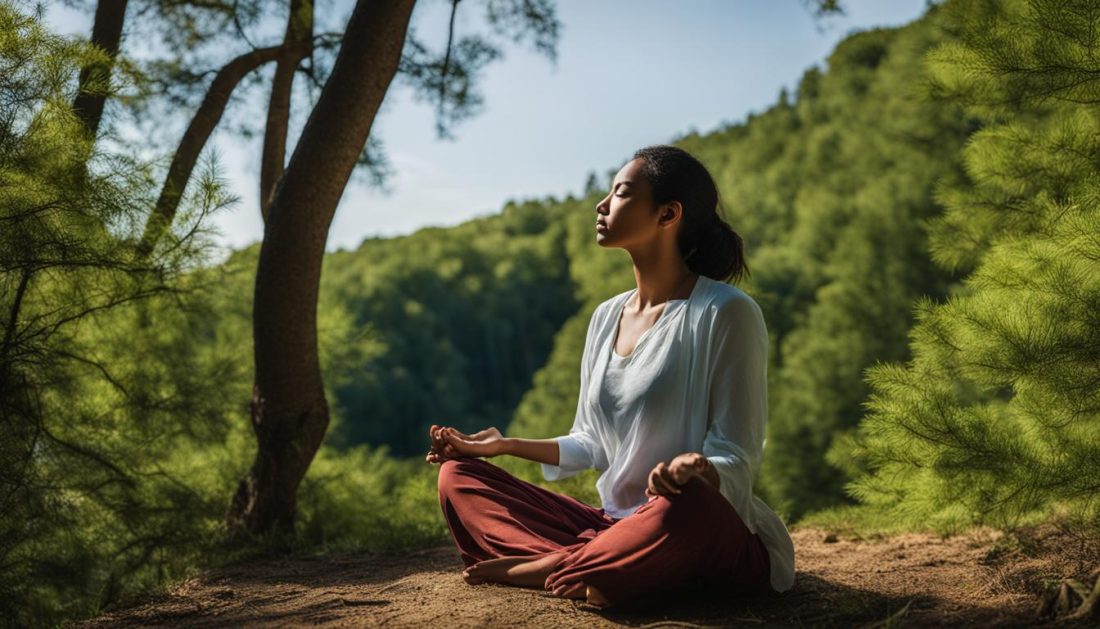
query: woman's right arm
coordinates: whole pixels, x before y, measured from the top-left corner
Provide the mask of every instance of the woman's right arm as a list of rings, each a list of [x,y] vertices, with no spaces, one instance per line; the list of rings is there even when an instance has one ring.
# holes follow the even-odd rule
[[[557,439],[504,438],[503,443],[503,453],[541,463],[557,466],[559,462],[559,448]]]
[[[596,331],[602,319],[601,307],[609,302],[605,302],[593,312],[589,322],[580,366],[579,389],[576,411],[573,424],[568,434],[541,441],[554,441],[557,445],[557,459],[552,462],[542,461],[541,470],[545,480],[554,481],[570,477],[592,467],[601,471],[608,468],[607,457],[598,435],[599,429],[593,424],[596,420],[587,404],[586,400],[593,363],[592,357],[598,342]]]
[[[560,460],[558,439],[546,439],[508,438],[502,436],[496,428],[490,428],[471,435],[466,435],[453,428],[432,425],[430,430],[433,446],[426,460],[434,463],[457,456],[490,457],[507,454],[541,463],[557,466]]]

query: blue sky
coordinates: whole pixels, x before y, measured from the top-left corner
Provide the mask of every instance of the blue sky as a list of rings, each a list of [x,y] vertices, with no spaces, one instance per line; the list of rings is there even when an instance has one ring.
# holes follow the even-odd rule
[[[410,90],[394,83],[371,132],[381,139],[394,170],[388,195],[353,177],[342,198],[329,233],[327,249],[355,249],[364,237],[405,235],[428,225],[448,226],[498,211],[508,200],[580,193],[588,172],[617,169],[642,145],[666,142],[691,129],[706,132],[773,104],[782,86],[792,90],[807,67],[820,65],[838,41],[854,30],[907,23],[923,14],[926,0],[846,0],[847,15],[816,22],[800,0],[558,0],[558,17],[562,24],[556,65],[526,45],[502,43],[503,58],[485,67],[478,86],[486,101],[482,113],[453,127],[454,141],[436,139],[432,105],[414,102]],[[215,216],[221,244],[237,248],[260,239],[262,230],[257,198],[261,138],[245,139],[219,127],[210,146],[219,156],[227,181],[240,202]],[[420,0],[412,21],[422,39],[444,45],[450,2]],[[93,17],[53,2],[47,19],[59,32],[88,35]],[[469,0],[459,5],[455,34],[484,31],[481,3]],[[177,134],[150,149],[167,154],[179,139]],[[351,1],[335,0],[336,15],[348,15]],[[186,119],[165,125],[182,133]],[[246,105],[262,112],[263,102]],[[294,142],[301,125],[290,131]]]

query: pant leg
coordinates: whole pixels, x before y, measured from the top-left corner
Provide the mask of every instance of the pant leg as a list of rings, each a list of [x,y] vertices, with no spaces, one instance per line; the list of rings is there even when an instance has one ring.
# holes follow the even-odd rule
[[[613,604],[673,591],[685,585],[696,584],[706,588],[730,592],[761,592],[770,587],[770,567],[766,549],[758,536],[750,532],[735,510],[716,488],[700,477],[693,477],[683,487],[683,493],[653,498],[630,515],[616,522],[589,542],[566,555],[549,575],[545,584],[546,591],[582,582],[595,587]]]
[[[548,490],[523,480],[482,458],[465,457],[445,460],[440,467],[438,481],[440,504],[453,538],[467,567],[482,560],[505,556],[534,556],[577,548],[611,525],[613,520],[602,509],[593,507],[568,496]]]

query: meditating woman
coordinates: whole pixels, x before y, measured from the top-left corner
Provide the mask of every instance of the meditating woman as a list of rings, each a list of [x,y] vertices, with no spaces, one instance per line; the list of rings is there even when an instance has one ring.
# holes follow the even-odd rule
[[[641,149],[616,175],[608,195],[596,206],[596,244],[624,249],[631,255],[637,287],[605,300],[592,312],[580,366],[580,391],[574,423],[568,434],[551,439],[506,438],[493,427],[468,436],[451,427],[431,426],[428,462],[439,464],[438,490],[443,513],[466,568],[463,576],[471,585],[488,581],[544,589],[554,595],[582,599],[600,609],[681,587],[713,588],[732,594],[788,590],[794,581],[794,547],[783,521],[752,490],[762,460],[767,412],[766,372],[768,337],[761,309],[745,292],[725,282],[746,272],[741,238],[718,214],[718,191],[707,169],[685,150],[659,144]],[[554,481],[593,468],[602,472],[596,483],[602,505],[598,508],[518,478],[484,459],[506,453],[541,463],[544,479]]]

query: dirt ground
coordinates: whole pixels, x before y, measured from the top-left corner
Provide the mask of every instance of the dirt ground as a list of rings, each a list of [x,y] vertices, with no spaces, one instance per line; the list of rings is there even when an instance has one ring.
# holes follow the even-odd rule
[[[492,584],[469,585],[461,578],[462,563],[455,549],[447,546],[401,555],[368,553],[259,560],[220,568],[131,608],[111,612],[80,625],[90,627],[181,625],[190,627],[302,625],[416,627],[486,627],[501,626],[580,627],[869,626],[882,627],[940,625],[1003,626],[1053,626],[1037,612],[1044,591],[1063,577],[1085,578],[1100,562],[1100,542],[1051,525],[1007,535],[988,528],[944,539],[928,534],[906,534],[877,539],[850,538],[817,528],[792,529],[796,552],[796,585],[789,591],[764,598],[683,596],[655,599],[629,607],[601,611],[583,602],[553,597],[543,591]]]

